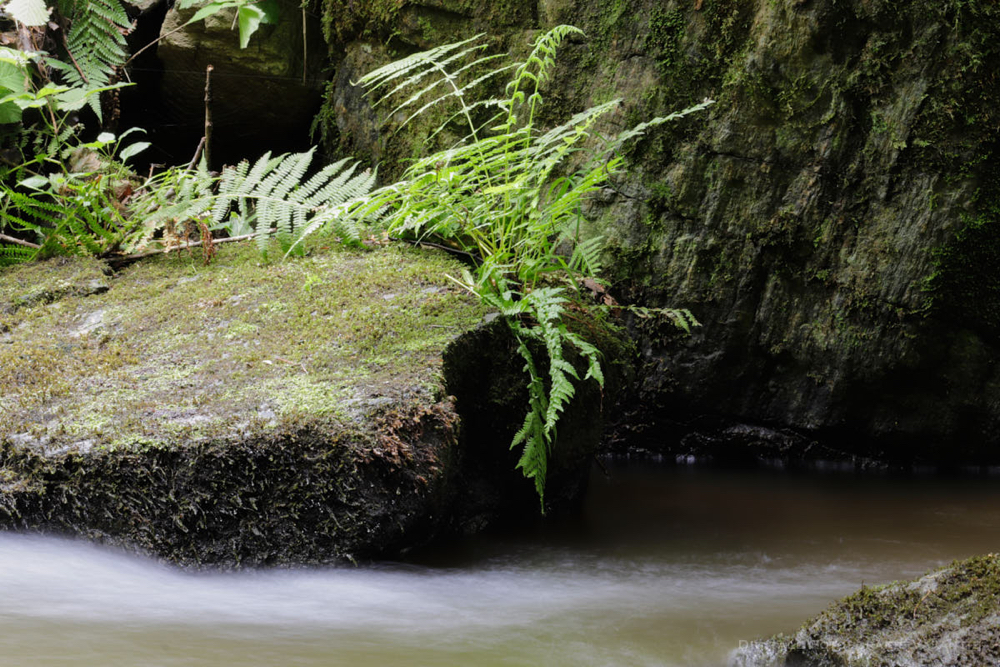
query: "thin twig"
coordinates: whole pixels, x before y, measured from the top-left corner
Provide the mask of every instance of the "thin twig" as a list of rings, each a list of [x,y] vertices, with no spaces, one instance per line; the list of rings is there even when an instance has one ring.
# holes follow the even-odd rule
[[[307,60],[308,56],[307,43],[307,22],[306,7],[304,3],[302,6],[302,22],[303,52],[303,62],[302,85],[306,87],[307,81]]]
[[[389,239],[393,241],[408,243],[417,246],[423,246],[440,249],[450,253],[458,254],[466,256],[476,261],[481,261],[481,257],[473,253],[449,246],[421,240],[413,240],[390,236]]]
[[[160,36],[138,50],[134,53],[125,61],[124,65],[128,65],[130,63],[142,53],[159,42],[167,37],[180,31],[187,27],[191,22],[190,20],[176,28]]]
[[[60,30],[66,51],[75,67],[86,84],[90,85],[89,79],[75,58],[74,55],[70,49],[68,41],[67,32],[64,25],[59,27],[63,28]]]
[[[200,140],[195,152],[187,168],[189,171],[194,169],[202,150],[206,143],[206,138],[203,136]]]
[[[30,248],[35,249],[39,249],[43,246],[26,241],[0,233],[0,241],[8,242]]]
[[[205,108],[204,147],[204,157],[207,168],[211,170],[211,147],[213,124],[211,107],[212,103],[211,74],[214,68],[210,63],[206,68],[205,95],[204,102]]]

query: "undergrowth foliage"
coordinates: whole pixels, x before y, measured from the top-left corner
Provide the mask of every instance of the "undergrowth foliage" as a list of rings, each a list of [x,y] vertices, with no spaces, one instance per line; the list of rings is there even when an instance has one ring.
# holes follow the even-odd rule
[[[72,59],[72,66],[61,65],[61,69],[68,85],[85,89],[95,89],[109,85],[117,75],[116,70],[123,65],[128,56],[125,36],[131,29],[131,23],[119,0],[63,0],[58,3],[63,15],[67,19],[69,28],[66,38],[66,48]],[[99,97],[89,97],[89,104],[100,119],[101,113]]]
[[[473,259],[472,266],[452,279],[501,314],[513,335],[527,375],[528,410],[510,445],[522,449],[517,467],[534,483],[544,510],[545,482],[559,422],[582,382],[605,384],[600,351],[568,326],[570,309],[579,308],[580,284],[595,281],[602,268],[603,239],[582,234],[583,203],[622,169],[621,147],[656,126],[705,108],[709,101],[608,136],[601,131],[620,103],[618,99],[583,110],[554,128],[539,127],[538,119],[558,49],[566,38],[583,33],[573,26],[559,26],[538,37],[525,61],[502,65],[481,36],[410,55],[360,79],[388,119],[404,118],[398,129],[433,109],[447,117],[430,135],[463,137],[447,148],[412,162],[400,181],[372,191],[377,174],[345,160],[314,170],[314,152],[263,157],[223,169],[221,175],[209,172],[204,159],[195,167],[169,169],[142,180],[123,163],[148,143],[122,144],[123,136],[104,134],[88,144],[70,142],[75,130],[59,116],[87,103],[96,104],[100,91],[119,86],[109,82],[124,55],[121,33],[127,29],[118,0],[62,0],[56,4],[71,24],[67,46],[73,65],[58,65],[69,85],[30,87],[32,55],[0,49],[0,62],[12,67],[6,102],[17,121],[21,109],[40,109],[48,127],[34,157],[5,173],[0,196],[0,266],[55,252],[134,257],[184,244],[194,234],[211,258],[214,231],[225,230],[231,238],[253,238],[265,254],[275,237],[284,255],[301,253],[305,237],[324,229],[351,245],[373,230],[408,240],[431,240],[458,249]],[[687,331],[697,323],[686,309],[639,310],[638,316],[665,316]],[[25,20],[45,22],[49,11],[40,0],[18,0]],[[204,6],[195,18],[232,6],[250,6],[249,0],[228,0]],[[1,235],[6,225],[32,241]],[[70,164],[79,157],[92,160],[85,169]],[[507,76],[503,97],[490,96]]]
[[[529,409],[510,446],[523,448],[518,467],[534,483],[543,506],[549,455],[556,440],[558,422],[582,382],[604,383],[599,350],[568,328],[566,312],[582,278],[594,279],[601,269],[602,239],[581,236],[582,203],[620,170],[623,161],[617,149],[653,127],[705,108],[711,101],[656,119],[609,137],[599,131],[600,122],[620,105],[617,99],[577,113],[562,124],[547,130],[538,126],[537,117],[544,102],[543,91],[554,67],[557,49],[567,37],[583,33],[573,26],[559,26],[537,38],[526,61],[496,67],[481,36],[409,56],[366,75],[359,82],[379,97],[374,106],[392,107],[385,118],[405,117],[404,123],[444,104],[452,112],[432,135],[464,125],[463,139],[450,147],[411,163],[400,182],[382,188],[350,207],[350,215],[380,219],[391,235],[420,240],[435,240],[464,250],[475,258],[475,268],[453,279],[502,314],[515,337],[528,379]],[[480,96],[488,83],[509,73],[503,98]],[[666,315],[687,328],[695,321],[687,311],[671,310]],[[585,368],[577,369],[570,360],[570,350],[575,350]]]

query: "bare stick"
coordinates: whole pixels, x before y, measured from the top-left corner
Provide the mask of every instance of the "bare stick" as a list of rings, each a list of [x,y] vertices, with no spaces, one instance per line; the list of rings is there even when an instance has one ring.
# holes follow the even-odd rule
[[[211,107],[212,100],[211,81],[211,74],[214,68],[210,63],[206,68],[205,99],[205,121],[204,144],[204,156],[207,167],[211,170],[211,145],[213,125]]]
[[[158,37],[132,54],[130,58],[125,61],[124,65],[128,65],[130,63],[143,52],[157,44],[165,38],[182,30],[193,22],[189,20],[189,21],[170,31]]]
[[[302,84],[304,87],[307,83],[307,59],[308,55],[307,46],[307,16],[305,3],[302,6],[302,26],[303,48],[303,65]]]
[[[67,32],[64,26],[61,26],[62,28],[60,32],[62,33],[63,41],[66,51],[76,69],[85,83],[90,84],[90,82],[88,78],[77,61],[72,51],[70,50],[67,36]]]
[[[200,140],[195,152],[187,168],[189,171],[193,169],[197,163],[199,157],[202,151],[206,144],[206,138],[204,135]]]
[[[34,249],[39,249],[43,246],[26,241],[0,233],[0,241],[7,242],[26,247]]]
[[[407,243],[416,246],[421,246],[439,249],[454,254],[466,256],[476,261],[481,261],[480,257],[473,253],[449,246],[421,240],[414,240],[397,237],[388,237],[393,241]]]

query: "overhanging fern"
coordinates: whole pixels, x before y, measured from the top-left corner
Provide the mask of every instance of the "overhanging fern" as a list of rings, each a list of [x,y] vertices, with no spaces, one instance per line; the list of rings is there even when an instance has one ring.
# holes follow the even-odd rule
[[[585,279],[594,282],[601,267],[602,239],[581,237],[583,203],[622,167],[617,148],[652,127],[704,108],[709,102],[640,125],[612,137],[601,137],[598,127],[621,104],[618,99],[586,109],[551,129],[540,128],[536,119],[543,103],[542,88],[552,75],[557,50],[566,38],[583,33],[573,26],[559,26],[539,37],[525,61],[483,73],[491,61],[478,37],[415,54],[365,75],[360,82],[381,96],[374,106],[388,106],[387,123],[405,114],[401,126],[427,110],[452,102],[458,108],[432,133],[432,137],[457,120],[465,121],[465,137],[449,148],[412,162],[400,182],[380,189],[352,212],[360,215],[383,214],[390,234],[419,239],[436,239],[462,248],[477,259],[477,266],[457,281],[501,313],[515,335],[528,379],[528,412],[511,445],[523,448],[518,467],[533,482],[544,505],[544,484],[558,423],[581,383],[592,380],[604,387],[599,350],[567,328],[564,316],[569,292]],[[471,92],[498,73],[514,72],[503,97],[474,100]],[[572,349],[586,364],[586,372],[577,369],[567,357]],[[691,326],[681,310],[673,319],[679,326]],[[533,355],[544,351],[545,360]]]

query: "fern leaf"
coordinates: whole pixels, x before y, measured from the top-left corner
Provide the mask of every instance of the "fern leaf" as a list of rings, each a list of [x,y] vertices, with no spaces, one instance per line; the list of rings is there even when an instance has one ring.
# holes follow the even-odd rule
[[[37,255],[39,251],[35,249],[12,244],[0,243],[0,267],[32,261]]]
[[[61,0],[57,3],[61,14],[67,18],[70,24],[66,39],[66,46],[77,66],[63,70],[64,77],[70,86],[87,90],[102,88],[110,84],[116,69],[124,64],[128,56],[125,36],[131,29],[131,24],[125,11],[119,0]],[[101,118],[100,102],[96,94],[88,99],[91,109]]]

